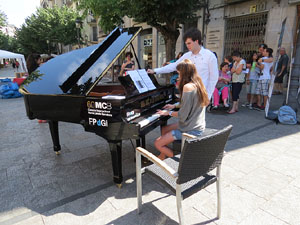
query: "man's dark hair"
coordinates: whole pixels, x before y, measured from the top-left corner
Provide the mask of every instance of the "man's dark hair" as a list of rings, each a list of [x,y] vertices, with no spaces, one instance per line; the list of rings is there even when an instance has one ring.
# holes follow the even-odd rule
[[[240,52],[236,50],[236,52],[235,50],[232,54],[232,56],[238,57],[241,57],[241,53]]]
[[[185,32],[185,33],[183,37],[184,42],[189,38],[190,38],[194,41],[198,40],[199,46],[201,43],[201,34],[200,30],[199,30],[196,28],[191,28],[189,29]]]
[[[132,58],[133,58],[133,54],[130,52],[126,52],[125,57],[129,56],[128,55]]]
[[[259,48],[263,47],[261,48],[267,49],[268,48],[267,44],[261,44],[260,43]]]

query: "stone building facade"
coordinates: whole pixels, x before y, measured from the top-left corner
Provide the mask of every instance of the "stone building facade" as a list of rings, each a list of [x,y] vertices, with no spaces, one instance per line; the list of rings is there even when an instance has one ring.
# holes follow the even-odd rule
[[[219,61],[223,59],[226,55],[230,55],[233,50],[237,49],[242,52],[242,53],[245,58],[249,56],[253,50],[257,50],[258,44],[265,43],[274,50],[274,54],[276,54],[282,23],[286,17],[286,21],[284,35],[282,39],[282,46],[287,49],[288,54],[290,54],[291,48],[291,44],[293,41],[296,28],[297,18],[297,5],[296,3],[300,1],[260,0],[241,1],[235,0],[211,0],[209,3],[210,20],[206,27],[205,33],[206,35],[205,46],[209,49],[217,53]]]
[[[241,51],[244,57],[248,57],[252,51],[257,50],[258,44],[265,43],[276,52],[282,22],[286,18],[285,32],[282,41],[282,46],[287,49],[289,55],[291,51],[291,44],[293,40],[296,28],[297,18],[297,5],[300,1],[296,0],[207,0],[208,7],[198,11],[198,20],[194,23],[182,25],[181,33],[177,41],[175,52],[176,56],[179,52],[187,50],[182,39],[182,34],[190,27],[197,27],[203,33],[203,45],[218,55],[218,61],[221,62],[226,55],[230,55],[233,50],[237,49]],[[151,68],[160,67],[166,61],[164,40],[161,34],[154,28],[144,23],[138,24],[129,18],[124,18],[124,27],[138,26],[142,26],[143,30],[133,42],[133,46],[140,62],[142,68],[153,67]],[[94,17],[90,14],[83,22],[82,36],[86,45],[96,44],[102,40],[105,36]],[[76,4],[71,0],[41,0],[41,7],[52,7],[56,5],[60,7],[64,5],[76,8]],[[131,51],[131,45],[127,51]]]

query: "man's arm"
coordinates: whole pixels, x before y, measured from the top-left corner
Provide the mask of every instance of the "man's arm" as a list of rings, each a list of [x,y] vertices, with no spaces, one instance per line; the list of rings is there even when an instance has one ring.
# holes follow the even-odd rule
[[[282,66],[281,70],[277,75],[278,77],[283,75],[283,72],[286,67],[283,63]]]
[[[208,63],[209,63],[208,67],[209,71],[208,77],[208,81],[206,89],[207,89],[208,97],[210,99],[212,95],[215,88],[216,84],[218,80],[219,74],[218,68],[217,59],[214,55],[211,55]]]
[[[183,55],[183,56],[179,58],[176,62],[170,63],[167,65],[163,67],[154,69],[152,70],[153,69],[149,69],[148,68],[147,73],[154,74],[154,73],[159,74],[168,73],[176,71],[177,64],[186,58],[186,54]]]
[[[257,61],[260,63],[264,62],[271,63],[273,62],[273,57],[270,57],[268,58],[263,59],[261,58]]]

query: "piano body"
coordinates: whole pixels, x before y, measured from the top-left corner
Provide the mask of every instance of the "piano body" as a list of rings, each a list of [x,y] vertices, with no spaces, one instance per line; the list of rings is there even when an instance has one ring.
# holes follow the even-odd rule
[[[61,149],[59,138],[58,121],[82,124],[86,132],[92,132],[102,137],[108,141],[111,154],[113,173],[113,180],[120,187],[123,179],[122,174],[122,140],[131,139],[136,140],[137,146],[145,146],[145,135],[158,126],[166,124],[168,116],[160,117],[155,113],[157,109],[161,108],[168,103],[174,102],[175,98],[173,85],[167,86],[160,86],[153,75],[149,75],[157,89],[149,91],[140,94],[134,86],[129,76],[119,77],[119,82],[113,82],[113,79],[106,78],[105,75],[110,68],[141,30],[141,28],[128,28],[126,29],[116,28],[102,43],[60,55],[54,58],[42,65],[27,78],[20,90],[24,97],[27,116],[31,119],[40,119],[48,121],[55,152],[58,154]]]

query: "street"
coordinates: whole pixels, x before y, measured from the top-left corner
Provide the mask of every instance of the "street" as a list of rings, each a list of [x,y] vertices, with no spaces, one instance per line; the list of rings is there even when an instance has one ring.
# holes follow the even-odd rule
[[[15,99],[0,99],[0,125],[1,129],[0,142],[0,225],[56,225],[60,224],[65,225],[128,224],[177,224],[176,197],[168,190],[147,176],[143,177],[143,214],[137,215],[134,149],[130,141],[123,141],[123,174],[126,180],[120,190],[113,184],[110,152],[106,141],[93,133],[86,133],[81,125],[61,122],[59,128],[62,148],[61,155],[56,156],[53,151],[51,138],[47,123],[39,123],[35,120],[29,120],[26,115],[23,98]],[[212,185],[193,196],[183,201],[183,215],[187,224],[226,224],[273,225],[286,224],[295,225],[300,224],[300,151],[299,144],[300,132],[299,125],[280,125],[264,118],[265,113],[241,107],[239,112],[233,115],[222,112],[206,114],[207,127],[219,129],[229,124],[233,124],[233,130],[226,146],[226,152],[222,166],[222,218],[216,221],[216,194],[215,185]],[[153,145],[154,141],[159,135],[158,127],[147,136],[147,149],[158,155]],[[284,96],[272,97],[271,109],[276,109],[283,104]],[[243,90],[241,102],[246,98]]]

